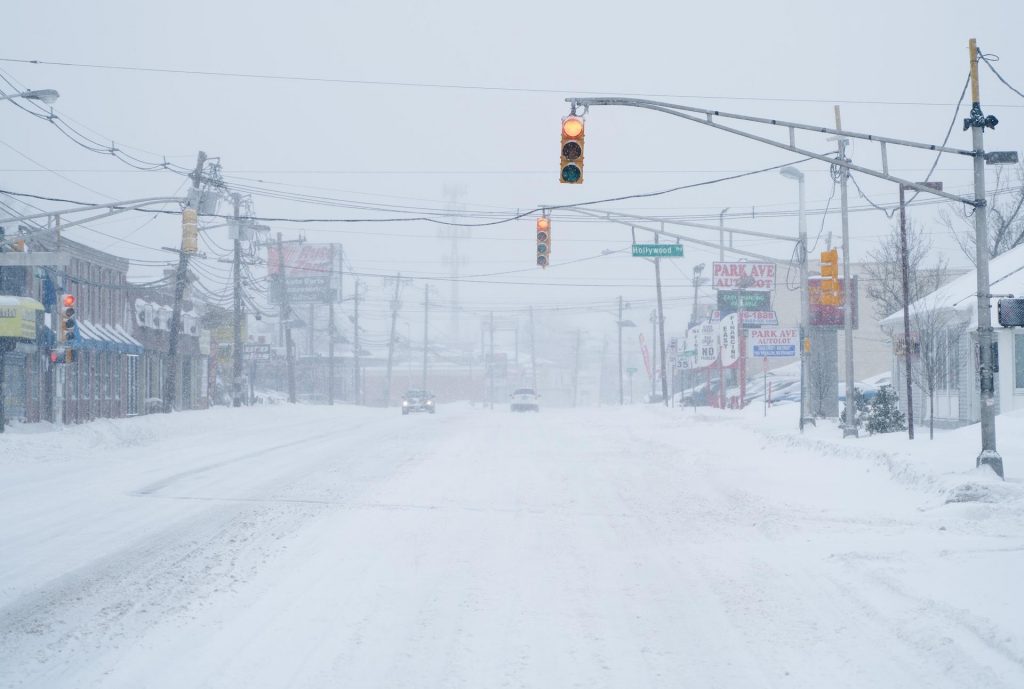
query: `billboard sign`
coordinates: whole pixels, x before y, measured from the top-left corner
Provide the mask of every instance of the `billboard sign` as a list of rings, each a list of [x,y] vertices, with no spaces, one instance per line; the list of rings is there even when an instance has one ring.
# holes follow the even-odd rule
[[[335,293],[333,287],[333,253],[331,244],[290,243],[279,246],[272,243],[268,248],[268,256],[267,261],[268,275],[274,283],[269,291],[273,303],[281,303],[281,283],[279,273],[283,262],[285,280],[284,284],[289,301],[294,304],[301,303],[324,303],[333,300]]]
[[[737,262],[713,262],[712,285],[713,289],[730,289],[773,290],[775,286],[776,272],[776,264],[764,262],[737,261]]]
[[[752,329],[749,334],[750,350],[750,356],[757,358],[780,357],[797,357],[799,353],[799,328],[786,328],[770,327],[764,328]]]
[[[718,309],[722,316],[739,311],[771,311],[770,293],[766,291],[724,290],[719,290],[717,294],[718,300]]]

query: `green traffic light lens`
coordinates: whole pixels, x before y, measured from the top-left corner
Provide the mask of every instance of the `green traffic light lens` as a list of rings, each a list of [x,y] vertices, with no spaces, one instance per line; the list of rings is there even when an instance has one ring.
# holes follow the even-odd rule
[[[579,143],[575,141],[570,141],[562,146],[562,156],[568,160],[573,161],[577,160],[582,154],[583,150]]]
[[[578,183],[582,175],[580,168],[576,165],[570,164],[562,168],[561,175],[561,180],[566,183]]]
[[[546,254],[548,250],[548,246],[546,244],[540,243],[537,246],[537,253],[540,254]]]

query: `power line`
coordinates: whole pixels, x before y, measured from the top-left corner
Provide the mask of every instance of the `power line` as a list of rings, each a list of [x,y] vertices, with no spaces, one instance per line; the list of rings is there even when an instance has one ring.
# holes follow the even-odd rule
[[[499,86],[495,85],[336,78],[296,75],[280,75],[260,73],[189,69],[91,63],[0,57],[0,62],[88,69],[243,79],[318,83],[369,86],[377,86],[517,93],[602,95],[632,97],[743,101],[877,105],[896,106],[930,106],[945,107],[952,104],[920,101],[894,101],[855,99],[795,98],[657,93],[621,92],[603,90]],[[1007,105],[998,107],[1024,107]]]

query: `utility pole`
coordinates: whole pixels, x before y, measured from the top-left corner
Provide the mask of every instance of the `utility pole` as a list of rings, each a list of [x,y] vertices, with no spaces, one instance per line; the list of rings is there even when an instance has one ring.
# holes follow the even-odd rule
[[[904,338],[904,358],[906,385],[906,399],[908,436],[910,440],[914,439],[914,418],[911,363],[912,364],[910,316],[909,264],[905,201],[905,186],[900,183],[899,188],[902,286]]]
[[[650,346],[652,364],[651,371],[651,401],[653,401],[656,394],[657,371],[658,359],[657,334],[657,308],[651,311],[650,319],[652,328],[651,339],[651,348]]]
[[[495,329],[494,326],[494,315],[492,310],[489,314],[489,379],[489,406],[492,411],[494,407],[495,380],[494,336]]]
[[[337,295],[331,290],[328,315],[328,405],[334,405],[334,382],[335,330],[335,318],[334,305],[336,300],[340,300],[340,293],[341,273],[339,264],[339,291]],[[334,269],[335,245],[331,243],[330,250],[332,272]]]
[[[658,330],[659,337],[658,346],[660,352],[661,364],[661,373],[660,373],[663,402],[666,407],[669,406],[667,379],[667,372],[668,364],[666,354],[666,350],[662,293],[660,266],[660,259],[655,257],[654,261],[655,265],[657,298]],[[655,234],[655,244],[659,243],[660,234]]]
[[[858,437],[858,430],[856,420],[856,397],[854,375],[853,348],[853,304],[855,287],[850,273],[850,247],[848,201],[848,188],[849,169],[841,166],[840,171],[842,234],[843,292],[844,320],[844,345],[846,404],[846,421],[843,427],[843,437]],[[845,137],[838,136],[839,159],[849,163],[846,154],[846,148],[848,141]],[[842,129],[840,111],[837,104],[834,108],[837,131]]]
[[[360,287],[360,281],[356,279],[354,287],[354,316],[353,327],[354,333],[353,338],[354,346],[353,353],[354,379],[354,404],[361,405],[362,391],[360,353],[361,349],[359,319]]]
[[[170,413],[173,409],[176,398],[179,338],[181,327],[181,312],[188,272],[189,253],[184,251],[185,248],[183,244],[179,252],[179,260],[175,276],[175,290],[168,345],[168,353],[163,390],[163,413]],[[203,168],[207,158],[206,152],[200,151],[197,157],[197,163],[191,177],[194,192],[189,198],[189,203],[186,207],[198,211],[198,208],[193,208],[191,204],[200,205],[200,190]]]
[[[422,374],[421,389],[426,392],[427,388],[428,361],[429,339],[429,304],[430,284],[425,285],[424,304],[424,345],[422,369]]]
[[[396,333],[397,318],[399,307],[399,302],[401,279],[401,272],[396,274],[395,293],[391,305],[391,322],[387,364],[385,402],[385,408],[390,406],[392,382],[393,357]]]
[[[623,299],[621,295],[618,298],[618,318],[617,322],[618,326],[618,385],[619,403],[621,407],[624,403],[623,366],[622,330],[623,328]]]
[[[982,440],[982,450],[977,459],[976,466],[989,465],[1000,478],[1004,477],[1002,459],[996,448],[995,411],[991,313],[990,305],[991,291],[989,268],[990,255],[987,224],[987,207],[985,181],[984,129],[987,126],[995,127],[996,118],[985,118],[980,105],[980,90],[978,76],[978,50],[975,38],[970,38],[969,43],[972,104],[970,115],[964,124],[972,129],[972,133],[975,197],[975,208],[978,340],[980,351],[979,379],[980,383],[980,413]]]
[[[725,213],[731,208],[727,207],[720,212],[719,233],[719,258],[720,262],[725,262],[725,255],[724,217]],[[730,232],[730,248],[732,235]]]
[[[235,239],[234,237],[233,276],[234,287],[233,300],[234,313],[233,326],[233,406],[238,407],[242,405],[242,379],[243,363],[242,340],[242,309],[241,286],[241,228],[239,223],[241,198],[239,193],[232,193]]]
[[[532,386],[535,392],[538,392],[536,365],[535,329],[534,313],[532,304],[529,308],[530,322],[530,344],[531,366],[531,376]]]
[[[576,408],[578,401],[578,392],[579,372],[580,360],[581,338],[581,332],[579,328],[576,332],[575,357],[573,379],[573,395],[572,406]]]
[[[280,319],[284,326],[284,334],[286,354],[288,397],[289,403],[296,403],[295,366],[290,319],[291,315],[287,286],[283,249],[282,233],[277,232],[278,275],[280,294]]]

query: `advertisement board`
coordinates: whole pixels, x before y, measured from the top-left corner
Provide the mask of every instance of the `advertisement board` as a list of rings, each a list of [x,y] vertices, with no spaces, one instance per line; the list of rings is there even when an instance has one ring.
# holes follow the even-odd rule
[[[773,290],[775,286],[776,270],[776,264],[763,262],[739,261],[735,262],[713,262],[712,285],[714,289],[728,289]]]
[[[742,327],[746,328],[778,325],[778,318],[775,311],[767,310],[763,311],[755,310],[741,310],[738,312]]]
[[[273,244],[268,247],[267,269],[271,282],[270,296],[273,303],[281,303],[281,284],[279,273],[282,262],[284,269],[284,287],[291,303],[326,303],[334,298],[334,278],[332,244],[289,243],[281,245],[279,254],[279,247]]]
[[[797,357],[799,353],[799,328],[788,328],[770,327],[753,329],[748,333],[750,356],[757,358],[784,357]]]
[[[717,293],[718,303],[718,310],[722,317],[741,310],[748,311],[771,311],[770,293],[766,291],[720,290]]]

